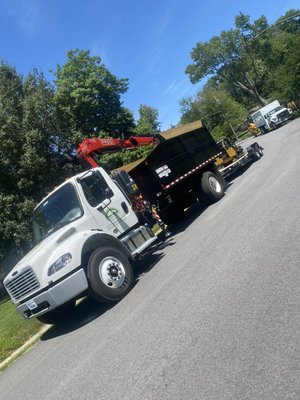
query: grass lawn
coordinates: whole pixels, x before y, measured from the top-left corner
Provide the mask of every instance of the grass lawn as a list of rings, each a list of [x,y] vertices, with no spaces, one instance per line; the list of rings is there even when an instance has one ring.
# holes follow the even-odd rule
[[[43,324],[36,320],[37,319],[26,320],[18,313],[14,305],[9,300],[4,302],[0,303],[0,362],[7,358],[10,354],[21,346],[32,336],[39,331]]]

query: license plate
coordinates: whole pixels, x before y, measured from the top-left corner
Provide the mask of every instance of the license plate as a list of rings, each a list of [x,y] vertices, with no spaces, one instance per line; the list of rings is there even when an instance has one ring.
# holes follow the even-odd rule
[[[37,308],[38,307],[35,301],[34,300],[30,300],[26,302],[27,307],[31,310],[33,310]]]

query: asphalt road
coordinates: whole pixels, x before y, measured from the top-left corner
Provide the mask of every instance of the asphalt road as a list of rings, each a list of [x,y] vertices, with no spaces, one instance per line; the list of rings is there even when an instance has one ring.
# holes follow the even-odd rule
[[[39,344],[25,354],[0,375],[0,398],[4,400],[59,400],[80,399],[131,400],[234,399],[253,400],[300,399],[300,291],[299,287],[300,249],[300,118],[273,132],[256,139],[266,151],[264,157],[231,180],[224,199],[206,209],[196,207],[190,211],[182,223],[175,227],[174,234],[139,270],[140,275],[134,288],[126,298],[112,308],[100,306],[90,301],[81,302],[73,319],[61,327],[52,327],[43,337]]]

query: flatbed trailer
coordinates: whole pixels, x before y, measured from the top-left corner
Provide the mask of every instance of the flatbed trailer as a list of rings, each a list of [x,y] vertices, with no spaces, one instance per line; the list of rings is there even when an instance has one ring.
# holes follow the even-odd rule
[[[220,155],[216,158],[215,162],[217,166],[220,173],[225,177],[229,176],[245,165],[258,160],[263,156],[263,148],[256,142],[252,143],[251,145],[247,146],[246,151],[241,144],[234,142],[228,138],[224,137],[223,139],[217,142],[220,151]]]

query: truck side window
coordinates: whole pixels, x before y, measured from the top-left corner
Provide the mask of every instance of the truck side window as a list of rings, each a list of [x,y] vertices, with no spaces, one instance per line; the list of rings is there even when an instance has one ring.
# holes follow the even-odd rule
[[[109,187],[99,172],[95,172],[83,178],[80,182],[85,196],[89,204],[93,207],[97,206],[107,198],[106,191]]]

